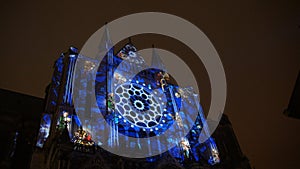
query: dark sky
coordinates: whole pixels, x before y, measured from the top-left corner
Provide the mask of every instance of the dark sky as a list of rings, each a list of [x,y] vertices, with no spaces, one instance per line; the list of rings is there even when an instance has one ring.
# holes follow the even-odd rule
[[[7,89],[39,97],[44,97],[44,89],[51,79],[52,73],[52,66],[56,58],[71,45],[81,48],[86,40],[107,21],[111,21],[125,15],[138,12],[155,11],[174,14],[186,19],[199,27],[208,37],[214,45],[219,54],[226,72],[228,87],[227,101],[225,111],[232,123],[242,149],[256,169],[294,169],[299,168],[300,148],[300,120],[287,118],[282,113],[288,104],[300,66],[300,3],[291,2],[230,1],[197,3],[187,0],[177,3],[168,0],[160,1],[127,1],[116,0],[89,2],[84,1],[77,2],[73,0],[68,2],[64,1],[36,2],[21,1],[17,2],[3,1],[0,7],[0,14],[1,24],[0,29],[1,45],[0,88]],[[174,52],[190,65],[193,71],[200,82],[201,101],[205,110],[209,109],[210,95],[210,88],[206,72],[200,61],[196,61],[191,57],[193,53],[185,46],[173,39],[164,36],[138,36],[132,40],[138,48],[150,47],[153,42],[158,47]]]

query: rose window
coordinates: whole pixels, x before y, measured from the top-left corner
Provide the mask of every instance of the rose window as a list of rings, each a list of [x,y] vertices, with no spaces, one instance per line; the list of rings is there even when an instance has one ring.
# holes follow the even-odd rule
[[[118,86],[115,90],[115,108],[118,113],[131,124],[136,126],[140,128],[152,128],[160,124],[163,115],[162,106],[153,93],[142,85],[135,83],[125,84]]]

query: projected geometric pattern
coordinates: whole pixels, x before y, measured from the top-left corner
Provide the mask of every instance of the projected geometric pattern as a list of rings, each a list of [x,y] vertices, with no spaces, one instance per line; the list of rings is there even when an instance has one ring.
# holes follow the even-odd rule
[[[134,83],[129,84],[124,84],[117,87],[115,91],[115,95],[116,111],[120,114],[132,124],[138,127],[145,128],[151,128],[156,126],[160,124],[163,115],[162,110],[162,106],[158,102],[155,97],[152,96],[148,90],[141,85]]]

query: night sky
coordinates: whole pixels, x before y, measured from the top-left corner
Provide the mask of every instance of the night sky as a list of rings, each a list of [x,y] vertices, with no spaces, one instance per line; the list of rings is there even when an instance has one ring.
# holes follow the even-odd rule
[[[229,116],[243,152],[250,159],[251,165],[258,169],[295,169],[300,167],[300,120],[288,118],[283,115],[283,110],[287,107],[300,67],[300,3],[295,2],[275,2],[233,1],[196,3],[188,0],[177,3],[168,0],[160,1],[126,1],[116,0],[89,2],[77,2],[73,0],[68,2],[56,1],[43,2],[37,1],[21,1],[17,2],[7,1],[1,2],[0,11],[1,26],[0,27],[1,47],[0,76],[1,74],[0,88],[7,89],[43,98],[46,85],[50,82],[53,71],[52,67],[54,62],[62,52],[66,51],[71,44],[80,49],[88,38],[104,24],[122,16],[138,12],[147,12],[152,11],[170,13],[186,19],[196,25],[207,35],[220,55],[226,73],[228,92],[225,113]],[[206,112],[209,108],[210,98],[210,86],[207,74],[201,62],[189,48],[178,41],[168,37],[157,35],[132,36],[132,41],[139,49],[151,47],[152,43],[157,47],[171,51],[181,57],[191,68],[198,80],[201,97],[201,102]]]

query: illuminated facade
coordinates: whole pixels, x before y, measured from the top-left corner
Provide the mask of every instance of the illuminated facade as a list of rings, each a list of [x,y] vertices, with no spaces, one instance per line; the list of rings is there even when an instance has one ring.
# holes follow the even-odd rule
[[[106,38],[105,45],[108,51],[104,58],[96,69],[97,61],[80,55],[75,47],[70,47],[69,51],[62,54],[55,63],[52,81],[47,90],[45,111],[42,116],[41,123],[36,146],[42,149],[33,156],[32,166],[37,166],[38,154],[43,154],[44,162],[39,163],[39,167],[48,168],[200,168],[221,168],[218,148],[213,136],[203,143],[199,143],[199,138],[210,133],[199,101],[199,97],[190,87],[182,88],[172,83],[172,79],[157,54],[153,54],[151,68],[147,69],[147,65],[133,44],[129,43],[115,53],[108,38]],[[123,146],[129,147],[133,151],[137,151],[146,145],[148,151],[147,158],[133,159],[118,156],[100,148],[103,145],[117,149]],[[176,134],[178,138],[167,138],[168,144],[161,144],[159,140],[146,144],[141,144],[140,139],[147,138],[163,134],[167,130]],[[73,81],[80,76],[80,85],[76,87],[79,97],[73,97],[74,85]],[[83,60],[83,67],[75,73],[75,65],[78,60]],[[120,134],[131,137],[137,138],[135,142],[131,142],[118,135]],[[92,89],[96,93],[96,103],[91,102]],[[185,135],[183,131],[188,129],[187,123],[192,124],[192,128]],[[92,77],[91,71],[96,71],[96,79]],[[152,151],[162,152],[158,155],[153,156]],[[195,121],[189,114],[197,114]],[[108,133],[107,136],[96,134],[101,132]],[[73,103],[79,104],[75,112]],[[132,77],[132,72],[140,72]],[[175,144],[175,147],[162,147]],[[163,152],[164,148],[169,151]],[[102,124],[107,123],[109,127]],[[172,128],[172,124],[176,129]]]

